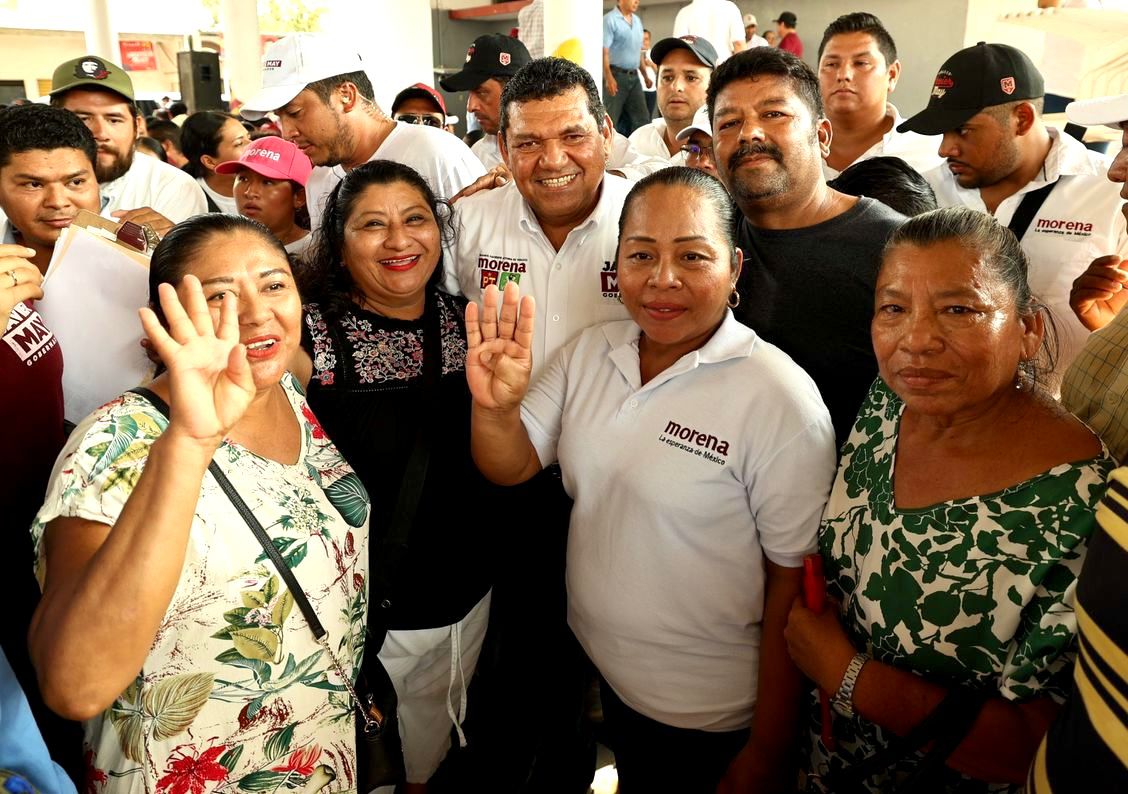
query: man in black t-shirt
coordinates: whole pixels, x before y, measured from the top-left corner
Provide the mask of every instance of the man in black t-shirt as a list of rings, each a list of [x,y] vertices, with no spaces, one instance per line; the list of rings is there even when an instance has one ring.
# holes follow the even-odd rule
[[[832,415],[839,447],[845,440],[877,370],[869,334],[876,276],[884,243],[905,218],[877,201],[845,195],[827,187],[820,167],[831,143],[831,125],[824,115],[818,79],[808,65],[792,55],[775,48],[756,48],[733,56],[715,71],[707,100],[713,127],[713,144],[718,173],[741,210],[736,239],[746,255],[738,286],[741,301],[734,314],[764,338],[787,352],[815,381]]]

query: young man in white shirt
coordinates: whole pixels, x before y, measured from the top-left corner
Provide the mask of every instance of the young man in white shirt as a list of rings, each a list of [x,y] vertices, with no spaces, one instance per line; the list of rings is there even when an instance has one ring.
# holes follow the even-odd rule
[[[88,55],[62,63],[53,73],[50,103],[76,114],[92,132],[97,144],[96,175],[100,186],[103,215],[148,226],[161,235],[174,224],[207,211],[206,199],[198,184],[187,173],[151,157],[135,157],[137,133],[133,86],[128,74],[117,65],[96,56]]]
[[[714,45],[717,55],[714,65],[721,63],[732,55],[745,49],[745,31],[739,8],[730,0],[693,0],[690,4],[680,9],[674,20],[673,37],[696,36],[705,38]]]
[[[818,75],[827,117],[831,122],[833,134],[829,154],[824,162],[824,174],[829,181],[853,164],[876,156],[897,156],[921,173],[939,165],[943,160],[937,153],[941,137],[898,131],[896,127],[904,121],[889,99],[900,77],[901,66],[893,39],[877,17],[869,13],[857,12],[841,16],[828,26],[819,47]]]
[[[658,67],[658,108],[661,116],[633,132],[629,141],[640,153],[666,159],[673,165],[684,165],[686,160],[678,134],[691,123],[697,110],[704,105],[712,71],[717,62],[717,54],[712,44],[703,37],[691,35],[660,40],[652,49],[652,56]]]
[[[1050,387],[1055,390],[1062,374],[1081,349],[1089,332],[1069,309],[1071,283],[1100,255],[1128,253],[1128,236],[1117,188],[1106,179],[1109,158],[1089,150],[1073,137],[1046,126],[1041,116],[1044,91],[1043,77],[1025,54],[1009,45],[980,43],[955,53],[939,68],[928,107],[902,124],[900,129],[944,136],[938,153],[948,161],[925,174],[941,207],[965,205],[993,215],[1017,235],[1028,258],[1030,291],[1049,308],[1056,322],[1059,351]]]
[[[758,24],[756,16],[751,13],[747,13],[743,18],[745,29],[746,40],[744,49],[750,49],[754,47],[767,46],[771,46],[767,39],[757,33]]]
[[[503,34],[489,34],[476,38],[467,51],[465,65],[461,71],[440,80],[441,87],[448,92],[468,91],[466,113],[473,113],[485,135],[470,148],[487,170],[502,163],[497,141],[501,96],[506,84],[518,70],[531,60],[530,53],[521,41]]]
[[[263,89],[240,110],[244,118],[257,121],[271,111],[277,114],[284,138],[296,144],[316,166],[305,189],[312,229],[318,229],[328,195],[350,169],[374,159],[388,159],[407,165],[419,172],[440,198],[451,198],[485,172],[481,164],[461,140],[442,129],[413,124],[399,124],[385,114],[375,103],[373,90],[360,55],[344,42],[322,34],[298,33],[284,37],[268,47],[263,58]]]

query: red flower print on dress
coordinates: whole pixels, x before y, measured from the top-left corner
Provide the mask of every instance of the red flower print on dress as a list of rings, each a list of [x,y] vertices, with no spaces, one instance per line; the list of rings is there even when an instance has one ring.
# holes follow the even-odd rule
[[[303,403],[302,408],[302,413],[312,427],[312,435],[314,439],[322,440],[328,438],[321,424],[307,404]]]
[[[304,748],[300,748],[292,752],[284,765],[273,767],[271,771],[280,772],[293,772],[305,777],[311,776],[322,753],[321,747],[315,743]]]
[[[108,781],[108,777],[105,771],[98,769],[94,764],[94,753],[92,749],[87,749],[84,755],[85,777],[85,790],[86,794],[98,794],[98,785],[104,786]]]
[[[218,759],[226,749],[226,745],[219,745],[208,749],[197,755],[195,748],[188,748],[194,755],[188,755],[182,746],[175,749],[169,758],[170,762],[167,773],[158,781],[158,791],[162,794],[202,794],[216,787],[208,785],[225,781],[229,773],[227,768],[218,763]]]

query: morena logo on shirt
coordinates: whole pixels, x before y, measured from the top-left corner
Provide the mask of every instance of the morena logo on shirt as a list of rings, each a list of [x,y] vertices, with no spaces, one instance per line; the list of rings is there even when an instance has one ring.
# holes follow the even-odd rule
[[[664,430],[659,435],[659,440],[667,445],[717,464],[724,465],[729,451],[729,442],[714,435],[699,431],[687,425],[683,425],[672,420],[668,420]]]
[[[18,303],[14,308],[8,320],[9,326],[2,338],[28,368],[58,345],[57,339],[47,327],[40,316],[22,303]]]
[[[1038,233],[1068,237],[1092,237],[1093,223],[1069,219],[1060,219],[1040,218],[1035,222],[1034,231]]]
[[[527,273],[527,260],[488,254],[480,254],[478,260],[478,268],[480,272],[480,288],[484,289],[492,284],[497,285],[498,289],[503,289],[510,281],[520,284],[521,274]]]

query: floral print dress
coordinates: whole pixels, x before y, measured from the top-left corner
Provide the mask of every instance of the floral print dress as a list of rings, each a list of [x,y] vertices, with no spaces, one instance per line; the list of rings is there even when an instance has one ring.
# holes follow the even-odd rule
[[[842,603],[842,620],[855,645],[880,661],[944,684],[960,683],[997,691],[999,696],[1018,702],[1047,694],[1062,703],[1068,690],[1077,627],[1073,609],[1076,581],[1094,525],[1094,512],[1115,462],[1104,447],[1096,459],[1060,465],[998,493],[961,499],[918,509],[899,509],[894,505],[893,487],[897,434],[904,403],[879,379],[873,385],[845,447],[818,538],[830,594]],[[817,696],[811,700],[812,771],[823,776],[858,762],[886,744],[888,737],[880,727],[858,716],[850,720],[834,715],[837,751],[831,754],[819,740]],[[938,789],[951,792],[1020,792],[1023,787],[978,782],[943,766]],[[894,791],[921,759],[915,754],[865,782],[872,792]]]
[[[86,722],[87,794],[202,794],[210,792],[356,791],[353,711],[347,690],[329,655],[315,640],[293,598],[249,528],[209,473],[203,480],[180,580],[144,665],[133,682],[103,714]],[[360,666],[366,617],[369,501],[363,486],[320,427],[295,380],[287,374],[281,383],[301,426],[301,453],[293,466],[266,459],[226,440],[214,458],[259,520],[292,570],[328,633],[330,646],[350,676]],[[71,434],[32,532],[37,546],[40,582],[48,575],[42,542],[45,525],[57,516],[77,517],[113,525],[137,482],[152,444],[168,423],[145,398],[128,393],[94,412]]]

